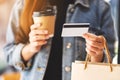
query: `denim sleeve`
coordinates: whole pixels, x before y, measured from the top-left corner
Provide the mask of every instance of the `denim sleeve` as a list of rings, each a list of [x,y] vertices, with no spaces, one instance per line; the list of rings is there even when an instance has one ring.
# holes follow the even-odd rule
[[[18,29],[19,25],[19,17],[22,9],[23,3],[22,1],[24,0],[17,0],[12,10],[10,17],[7,31],[6,36],[6,46],[4,48],[4,52],[6,56],[7,61],[9,65],[13,65],[15,68],[19,70],[28,69],[30,68],[30,65],[26,65],[26,64],[30,64],[32,60],[28,61],[25,65],[25,63],[22,58],[21,55],[22,48],[26,45],[21,43],[17,44],[15,42],[15,38],[16,30]]]
[[[98,3],[99,7],[98,9],[99,11],[98,10],[99,14],[98,17],[99,15],[99,21],[100,19],[99,23],[101,28],[101,30],[105,33],[103,34],[106,39],[108,45],[109,51],[110,49],[110,54],[111,58],[113,58],[115,54],[114,49],[114,44],[116,39],[115,38],[116,35],[115,34],[114,26],[112,17],[111,13],[111,9],[109,4],[103,0],[98,0],[99,4]]]

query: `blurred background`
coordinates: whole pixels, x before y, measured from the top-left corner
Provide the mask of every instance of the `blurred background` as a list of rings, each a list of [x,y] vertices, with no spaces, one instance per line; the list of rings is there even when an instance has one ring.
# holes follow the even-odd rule
[[[0,60],[4,59],[4,54],[2,50],[3,46],[4,46],[6,41],[5,38],[6,34],[6,30],[8,23],[8,21],[12,7],[15,1],[16,0],[0,0]]]
[[[3,72],[6,72],[8,71],[9,73],[12,68],[10,67],[7,68],[6,71],[5,70],[5,69],[7,65],[3,51],[3,47],[5,46],[6,40],[5,35],[6,37],[6,32],[9,18],[11,11],[12,8],[16,0],[0,0],[0,80],[3,80],[2,78],[1,75]],[[9,79],[4,79],[4,80],[8,80]],[[7,78],[9,77],[8,75]]]
[[[5,73],[9,72],[7,73],[14,71],[13,68],[14,67],[8,66],[7,65],[3,51],[3,47],[5,46],[6,42],[5,38],[6,34],[7,27],[10,14],[13,6],[16,0],[0,0],[0,80],[9,80],[13,80],[13,79],[12,75],[13,77],[13,74],[5,75],[3,75],[7,77],[3,79],[2,78],[2,73],[7,72]],[[15,79],[16,77],[15,75],[15,77],[14,80],[17,80],[19,79]],[[17,74],[18,78],[19,76],[19,74]],[[12,79],[11,78],[12,76]]]

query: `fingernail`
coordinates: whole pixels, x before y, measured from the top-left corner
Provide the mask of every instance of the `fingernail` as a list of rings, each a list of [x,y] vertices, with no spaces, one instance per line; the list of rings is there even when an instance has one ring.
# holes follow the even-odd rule
[[[48,34],[48,31],[46,30],[43,31],[45,32],[43,33]]]
[[[52,34],[48,36],[50,37],[51,38],[55,35]]]

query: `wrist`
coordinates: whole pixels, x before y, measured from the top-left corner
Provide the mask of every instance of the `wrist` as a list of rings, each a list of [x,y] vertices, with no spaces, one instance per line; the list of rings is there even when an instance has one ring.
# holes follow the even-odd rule
[[[25,61],[29,61],[27,60],[31,59],[31,57],[36,53],[32,52],[32,50],[30,44],[28,44],[24,46],[21,52],[22,59]]]

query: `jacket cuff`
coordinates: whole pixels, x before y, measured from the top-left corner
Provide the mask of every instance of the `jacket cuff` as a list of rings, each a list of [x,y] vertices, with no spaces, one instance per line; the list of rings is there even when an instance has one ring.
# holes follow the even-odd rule
[[[30,60],[26,62],[24,61],[21,55],[21,52],[25,45],[26,44],[18,44],[15,49],[13,53],[12,60],[14,64],[13,64],[15,67],[16,68],[19,70],[28,70],[31,66],[31,64],[32,60]]]

